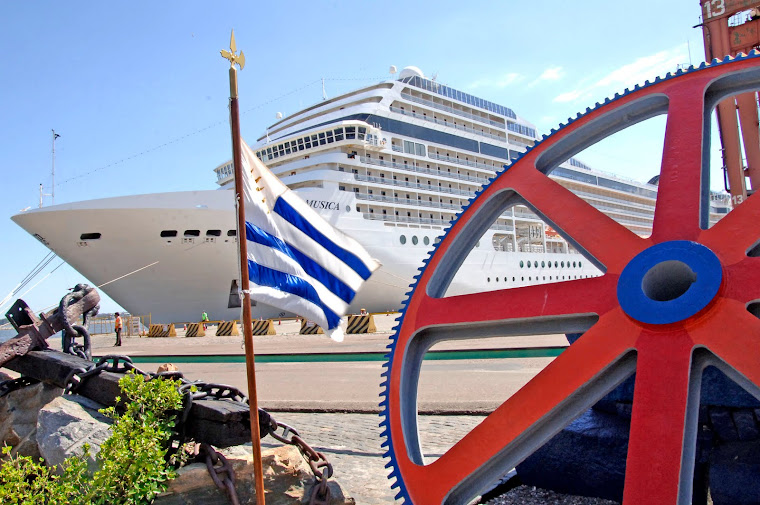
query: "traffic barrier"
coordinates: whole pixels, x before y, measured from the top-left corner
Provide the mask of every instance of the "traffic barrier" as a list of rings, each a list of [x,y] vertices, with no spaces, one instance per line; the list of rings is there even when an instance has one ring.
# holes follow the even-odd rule
[[[187,328],[185,336],[188,337],[205,337],[205,330],[202,323],[188,323]]]
[[[256,320],[252,321],[252,335],[275,335],[276,333],[271,319],[266,320]]]
[[[216,336],[238,336],[240,335],[237,324],[237,319],[232,321],[222,322],[217,326]]]
[[[377,332],[375,324],[373,314],[366,314],[364,315],[349,315],[348,320],[346,334],[358,334],[373,333]]]
[[[300,334],[322,334],[324,333],[321,327],[320,327],[315,323],[311,321],[307,321],[306,319],[301,319],[301,323]]]
[[[175,337],[177,336],[174,323],[170,324],[150,324],[149,329],[148,337]]]

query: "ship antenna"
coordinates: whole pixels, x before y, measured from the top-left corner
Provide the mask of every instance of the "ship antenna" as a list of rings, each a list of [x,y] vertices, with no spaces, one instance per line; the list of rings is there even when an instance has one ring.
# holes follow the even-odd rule
[[[327,101],[327,97],[325,89],[325,80],[322,76],[321,80],[322,86],[322,97],[323,101]]]

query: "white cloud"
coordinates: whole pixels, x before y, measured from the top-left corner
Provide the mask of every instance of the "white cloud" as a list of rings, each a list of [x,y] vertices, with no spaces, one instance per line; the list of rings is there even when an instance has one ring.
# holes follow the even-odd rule
[[[560,79],[564,77],[565,73],[562,67],[558,66],[559,67],[551,67],[544,70],[544,71],[538,79],[540,81],[555,81]]]
[[[583,98],[605,94],[611,94],[622,91],[626,88],[632,89],[636,84],[643,84],[646,80],[653,81],[655,77],[664,75],[669,72],[675,72],[677,65],[688,59],[686,45],[682,44],[674,48],[636,59],[634,62],[626,64],[609,72],[597,81],[558,95],[553,101],[559,103],[576,102]]]
[[[479,79],[468,85],[467,89],[486,88],[496,88],[501,89],[518,82],[522,81],[524,78],[520,73],[507,73],[494,78],[487,77]]]

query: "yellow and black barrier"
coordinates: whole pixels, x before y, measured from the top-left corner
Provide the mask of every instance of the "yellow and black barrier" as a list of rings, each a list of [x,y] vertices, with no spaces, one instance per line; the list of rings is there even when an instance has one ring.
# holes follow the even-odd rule
[[[252,321],[252,335],[276,335],[272,319],[266,320],[256,320]]]
[[[150,324],[149,329],[148,337],[175,337],[177,336],[174,323],[170,324]]]
[[[237,320],[233,320],[219,323],[216,332],[216,336],[239,336],[240,334],[238,329]]]
[[[187,328],[185,336],[188,337],[205,337],[205,330],[202,323],[188,323]]]
[[[306,319],[301,319],[300,334],[324,334],[322,328],[315,323],[311,321],[307,321]]]
[[[348,318],[346,334],[358,334],[373,333],[377,332],[375,324],[373,314],[366,314],[364,315],[349,315]]]

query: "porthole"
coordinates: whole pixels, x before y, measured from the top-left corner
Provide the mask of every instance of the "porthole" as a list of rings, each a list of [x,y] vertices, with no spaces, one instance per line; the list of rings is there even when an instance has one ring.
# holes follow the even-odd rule
[[[541,263],[541,267],[543,268],[545,267],[545,263],[543,260]]]
[[[175,230],[165,230],[161,231],[160,236],[163,238],[176,237],[177,235],[177,231]]]
[[[499,279],[497,276],[495,279],[495,282],[498,282],[499,280]]]
[[[558,268],[558,263],[556,260],[554,263],[554,267],[557,268]]]
[[[574,269],[576,266],[576,262],[574,261],[572,265]]]
[[[101,233],[100,233],[94,232],[96,233],[84,233],[80,235],[80,240],[96,240],[101,238]]]
[[[206,235],[209,236],[217,237],[221,236],[221,230],[207,230]]]
[[[529,281],[532,281],[532,277],[529,276]]]
[[[236,230],[228,230],[227,235],[228,236],[232,236],[232,237],[236,236]]]
[[[512,277],[512,282],[515,282],[515,277]]]
[[[579,266],[577,267],[582,268],[582,264],[579,260],[578,265]]]
[[[521,277],[521,281],[524,282],[524,277]]]
[[[413,245],[417,245],[418,243],[418,238],[415,234],[412,238],[412,241]]]
[[[430,244],[430,240],[429,237],[425,236],[423,239],[423,242],[426,246]]]
[[[487,279],[487,282],[491,282],[491,278],[489,276]]]
[[[561,267],[564,268],[565,264],[564,265],[564,261],[561,262]]]
[[[185,230],[184,232],[184,236],[187,237],[196,237],[200,236],[200,230]]]
[[[407,240],[405,235],[401,235],[400,238],[400,242],[403,246],[404,243],[405,245]]]
[[[528,261],[527,263],[527,267],[530,268],[531,268],[531,261]]]
[[[523,268],[524,267],[524,263],[521,259],[519,266],[520,264],[520,268]]]
[[[542,280],[544,280],[545,282],[546,278],[545,275],[544,277],[543,275]]]

